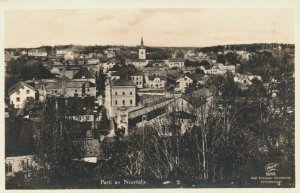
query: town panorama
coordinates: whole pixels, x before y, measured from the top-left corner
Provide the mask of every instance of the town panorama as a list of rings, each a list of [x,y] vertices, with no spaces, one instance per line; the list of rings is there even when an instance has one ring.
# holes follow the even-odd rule
[[[230,187],[234,188],[257,187],[268,187],[272,188],[295,187],[295,140],[294,131],[295,125],[294,111],[295,105],[294,44],[271,43],[223,45],[207,47],[161,47],[147,46],[146,38],[136,37],[136,46],[92,46],[70,45],[44,46],[33,48],[5,48],[5,172],[7,189],[108,188],[187,188]]]

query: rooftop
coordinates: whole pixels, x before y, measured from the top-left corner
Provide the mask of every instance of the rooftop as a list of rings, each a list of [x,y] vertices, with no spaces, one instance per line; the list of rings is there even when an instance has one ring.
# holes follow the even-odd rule
[[[35,91],[36,89],[30,85],[22,81],[17,82],[15,85],[14,85],[8,89],[8,95],[10,95],[16,91],[23,86],[25,86]]]
[[[88,79],[91,78],[95,78],[95,73],[92,72],[92,71],[85,67],[82,67],[74,76],[73,78],[75,79],[77,78],[81,79],[80,78],[84,77]]]
[[[112,80],[111,85],[114,86],[131,86],[135,87],[135,84],[128,80],[119,79],[117,80]]]
[[[192,74],[187,74],[185,75],[193,80],[200,81],[202,81],[204,79],[204,75],[200,74],[194,74],[196,73]]]

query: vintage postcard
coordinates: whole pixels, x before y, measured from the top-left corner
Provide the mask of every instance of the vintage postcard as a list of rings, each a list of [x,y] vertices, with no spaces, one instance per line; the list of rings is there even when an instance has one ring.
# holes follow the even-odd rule
[[[3,10],[4,21],[3,78],[4,82],[3,95],[5,146],[5,189],[102,189],[225,188],[283,188],[292,189],[296,188],[295,135],[295,21],[296,9],[293,0],[286,6],[241,7],[203,7],[199,6],[165,7],[144,6],[120,7],[52,7],[42,6],[9,7],[9,1],[5,1],[9,8]]]

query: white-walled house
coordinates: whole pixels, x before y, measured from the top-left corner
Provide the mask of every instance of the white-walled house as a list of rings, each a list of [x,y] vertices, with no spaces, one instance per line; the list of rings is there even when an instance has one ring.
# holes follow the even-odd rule
[[[145,76],[145,86],[149,88],[165,88],[166,81],[165,81],[164,77],[160,76],[152,76],[149,75]]]
[[[23,171],[24,172],[29,171],[31,167],[38,165],[34,162],[33,157],[32,155],[23,155],[21,156],[9,156],[5,158],[5,175],[8,176],[14,176],[15,173]]]
[[[176,82],[176,86],[175,91],[180,91],[184,93],[187,87],[192,84],[194,83],[202,85],[204,85],[207,77],[207,75],[197,74],[186,74],[177,78]]]
[[[31,49],[29,50],[28,51],[28,56],[41,57],[46,57],[47,55],[47,54],[46,50],[42,49]]]
[[[235,74],[235,69],[236,69],[234,65],[224,65],[221,63],[216,63],[218,64],[213,64],[215,65],[211,68],[209,69],[205,69],[202,65],[201,68],[204,72],[205,74],[222,75],[227,74],[225,73],[230,72],[234,74]]]
[[[131,80],[137,87],[138,88],[143,88],[144,86],[144,82],[143,73],[138,71],[138,72],[135,73],[130,76]]]
[[[184,60],[182,59],[169,59],[168,64],[169,68],[177,68],[175,67],[180,68],[184,67]]]
[[[24,102],[27,99],[31,97],[35,99],[36,97],[37,92],[35,88],[24,82],[20,81],[8,89],[8,93],[10,100],[10,104],[14,105],[14,108],[23,108]]]

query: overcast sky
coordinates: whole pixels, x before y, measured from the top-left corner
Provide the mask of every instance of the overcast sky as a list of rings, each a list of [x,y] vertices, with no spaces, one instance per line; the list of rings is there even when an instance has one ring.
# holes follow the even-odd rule
[[[88,45],[138,45],[142,35],[146,46],[197,46],[197,47],[214,45],[229,44],[272,42],[285,43],[294,43],[294,9],[127,9],[113,10],[6,10],[5,15],[5,47],[35,47],[43,45],[77,44]]]

